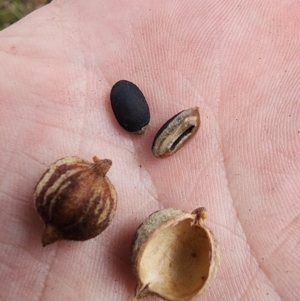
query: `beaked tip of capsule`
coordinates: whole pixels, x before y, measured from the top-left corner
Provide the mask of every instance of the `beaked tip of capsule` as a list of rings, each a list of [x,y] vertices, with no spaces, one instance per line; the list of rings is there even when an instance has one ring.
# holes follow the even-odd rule
[[[47,225],[46,226],[42,236],[42,244],[44,248],[45,246],[53,243],[61,239],[62,237],[60,233],[57,229],[57,228],[49,224]]]

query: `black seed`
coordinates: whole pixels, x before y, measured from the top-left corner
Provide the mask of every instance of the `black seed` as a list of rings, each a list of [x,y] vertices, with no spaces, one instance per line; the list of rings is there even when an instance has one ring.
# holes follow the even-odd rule
[[[145,132],[146,128],[149,123],[150,119],[150,114],[149,107],[145,98],[143,94],[139,88],[134,84],[126,80],[119,80],[112,88],[110,97],[112,109],[117,120],[121,127],[130,132],[137,133],[141,134]]]

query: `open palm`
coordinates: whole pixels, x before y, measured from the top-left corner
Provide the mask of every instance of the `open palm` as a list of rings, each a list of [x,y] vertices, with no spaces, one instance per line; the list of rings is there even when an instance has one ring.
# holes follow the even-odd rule
[[[300,112],[299,57],[300,7],[297,1],[276,1],[272,4],[262,1],[239,2],[224,1],[117,1],[57,0],[0,33],[0,140],[0,225],[0,299],[8,301],[23,300],[90,300],[131,300],[135,283],[129,260],[130,243],[137,226],[152,212],[165,207],[173,207],[188,211],[204,205],[210,213],[207,222],[219,241],[221,252],[221,265],[217,278],[209,291],[195,300],[296,300],[300,293],[299,233],[300,227]],[[91,161],[94,155],[112,160],[113,164],[108,174],[118,193],[118,208],[112,223],[100,236],[85,242],[61,241],[43,248],[41,244],[43,225],[33,207],[32,198],[35,185],[49,164],[67,155],[76,155]],[[151,110],[151,120],[147,132],[141,136],[126,133],[117,123],[110,107],[109,96],[112,85],[120,79],[127,79],[137,84],[146,96]],[[200,109],[201,126],[195,138],[175,155],[166,159],[156,159],[151,152],[152,140],[159,127],[169,118],[179,111],[196,106]],[[147,297],[154,301],[158,297]]]

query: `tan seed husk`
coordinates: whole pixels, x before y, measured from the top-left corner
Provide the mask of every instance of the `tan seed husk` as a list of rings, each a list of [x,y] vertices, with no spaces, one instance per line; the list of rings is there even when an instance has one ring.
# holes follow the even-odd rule
[[[151,295],[156,295],[165,300],[179,301],[180,300],[189,300],[195,296],[203,293],[209,286],[215,277],[219,264],[219,252],[218,245],[210,229],[204,224],[204,220],[207,216],[207,212],[205,208],[201,207],[189,213],[176,209],[170,208],[161,210],[150,215],[137,230],[133,240],[131,258],[134,272],[137,278],[137,284],[133,301]]]
[[[177,114],[168,120],[160,129],[156,135],[153,142],[152,147],[152,153],[158,158],[163,158],[168,157],[174,154],[186,144],[196,133],[200,126],[200,118],[199,111],[198,107],[185,110]]]

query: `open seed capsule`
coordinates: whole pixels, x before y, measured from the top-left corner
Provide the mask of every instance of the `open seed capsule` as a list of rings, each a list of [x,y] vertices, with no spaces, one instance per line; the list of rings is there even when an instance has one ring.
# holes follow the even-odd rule
[[[193,137],[197,131],[200,125],[200,120],[199,111],[198,107],[193,108],[182,111],[171,118],[162,126],[156,135],[153,142],[152,147],[152,151],[155,156],[159,158],[167,157],[172,155],[185,145],[185,143]]]
[[[210,229],[204,224],[204,220],[207,216],[207,210],[202,207],[195,210],[191,213],[187,213],[177,209],[169,208],[158,211],[149,216],[138,229],[133,240],[131,258],[134,272],[137,278],[137,284],[133,301],[150,295],[155,295],[159,296],[165,300],[177,301],[182,300],[189,300],[194,296],[202,294],[209,286],[216,275],[219,264],[219,250],[218,245]]]
[[[142,92],[136,85],[129,81],[125,80],[119,80],[112,88],[110,97],[112,109],[117,120],[121,127],[130,132],[141,134],[145,132],[150,120],[150,113],[148,104]]]

